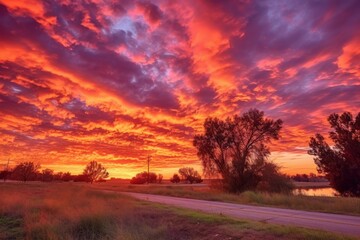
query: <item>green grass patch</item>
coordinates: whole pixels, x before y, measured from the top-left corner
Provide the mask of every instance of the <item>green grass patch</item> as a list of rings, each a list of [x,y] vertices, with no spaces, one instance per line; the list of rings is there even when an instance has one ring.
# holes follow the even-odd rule
[[[8,239],[19,240],[24,238],[24,236],[23,221],[21,217],[17,217],[8,215],[1,214],[3,215],[0,215],[0,239]]]
[[[150,203],[154,208],[169,211],[190,221],[195,225],[198,224],[206,224],[216,226],[223,231],[228,233],[231,236],[241,236],[252,235],[260,237],[263,236],[271,236],[275,239],[298,239],[321,240],[354,240],[356,238],[339,234],[331,233],[325,231],[309,229],[305,228],[289,226],[278,225],[248,220],[236,219],[219,214],[210,214],[199,211],[197,211],[181,208],[167,206],[155,203]]]

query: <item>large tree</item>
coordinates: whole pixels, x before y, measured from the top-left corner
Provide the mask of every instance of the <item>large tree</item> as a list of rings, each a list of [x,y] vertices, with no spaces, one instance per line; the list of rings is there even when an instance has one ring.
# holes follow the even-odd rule
[[[318,168],[317,167],[319,173],[325,173],[326,178],[330,181],[331,186],[337,190],[342,196],[360,196],[360,111],[355,119],[350,112],[345,112],[342,114],[332,114],[327,118],[333,130],[329,133],[329,137],[334,143],[333,147],[329,145],[321,134],[316,134],[315,137],[311,137],[309,145],[310,149],[308,153],[315,156],[314,160]]]
[[[264,112],[255,109],[251,109],[240,116],[236,115],[232,118],[228,118],[224,121],[217,118],[206,118],[204,125],[205,133],[195,136],[193,143],[197,149],[197,153],[202,162],[206,174],[212,176],[218,174],[222,176],[224,186],[228,191],[237,192],[256,188],[262,179],[263,171],[268,163],[266,160],[270,153],[269,149],[267,145],[271,140],[279,138],[279,133],[282,126],[282,119],[274,120],[264,117]]]
[[[90,182],[92,183],[95,181],[107,178],[109,175],[105,167],[104,167],[99,163],[95,161],[90,161],[92,162],[88,163],[83,172],[83,175],[87,176]]]
[[[39,173],[40,165],[32,162],[22,162],[15,167],[13,171],[12,176],[14,179],[23,181],[25,182],[31,180],[35,180],[35,179]]]

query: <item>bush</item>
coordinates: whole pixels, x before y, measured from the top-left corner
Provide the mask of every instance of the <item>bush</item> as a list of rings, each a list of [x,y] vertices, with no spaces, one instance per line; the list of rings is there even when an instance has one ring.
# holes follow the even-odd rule
[[[180,178],[178,174],[174,174],[172,178],[171,177],[170,182],[175,183],[179,183],[181,179]]]
[[[286,175],[280,173],[279,171],[279,167],[276,165],[272,163],[266,163],[262,172],[262,175],[261,180],[257,186],[257,190],[270,192],[283,193],[291,193],[294,188],[294,186],[290,180]]]
[[[129,183],[134,184],[144,184],[148,182],[151,183],[156,183],[157,181],[157,175],[154,173],[150,172],[149,174],[145,171],[140,173],[139,173],[129,181],[131,182]]]
[[[200,183],[204,180],[202,180],[200,174],[193,168],[187,167],[183,167],[185,168],[181,168],[178,170],[180,175],[181,175],[184,181],[191,184],[194,183]]]

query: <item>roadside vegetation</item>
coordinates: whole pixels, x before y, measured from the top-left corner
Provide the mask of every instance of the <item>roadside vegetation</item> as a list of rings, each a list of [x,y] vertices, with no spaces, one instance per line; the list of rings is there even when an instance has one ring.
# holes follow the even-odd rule
[[[312,211],[354,215],[360,215],[360,198],[342,197],[326,197],[298,195],[274,193],[247,191],[239,194],[235,194],[227,193],[217,189],[213,189],[205,185],[195,186],[187,186],[183,185],[179,186],[175,184],[167,185],[144,185],[138,186],[134,185],[114,183],[111,181],[93,186],[92,187],[114,191],[136,192],[161,195],[216,201],[265,206]]]
[[[0,239],[85,239],[89,240],[96,239],[122,239],[127,240],[140,239],[236,239],[352,239],[352,238],[325,232],[293,227],[275,225],[250,221],[236,220],[219,215],[214,215],[141,201],[115,193],[100,191],[92,188],[88,185],[81,185],[73,183],[10,183],[0,183]]]

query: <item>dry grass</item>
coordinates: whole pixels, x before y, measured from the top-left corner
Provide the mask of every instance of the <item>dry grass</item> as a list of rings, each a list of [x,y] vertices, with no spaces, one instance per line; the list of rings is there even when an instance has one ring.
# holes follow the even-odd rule
[[[248,221],[241,221],[219,216],[139,201],[119,194],[100,191],[88,187],[91,185],[83,185],[68,183],[0,183],[0,239],[70,239],[122,239],[127,240],[140,239],[241,239],[351,239],[346,237],[312,230],[306,230],[301,228],[287,227]]]
[[[298,195],[273,194],[257,192],[245,192],[241,194],[229,194],[208,187],[203,185],[197,186],[187,185],[189,186],[177,186],[176,184],[168,185],[142,185],[116,184],[109,182],[92,186],[97,188],[118,191],[138,192],[145,193],[189,198],[236,203],[264,206],[270,206],[284,208],[322,212],[356,215],[360,215],[360,198],[328,197],[319,197]]]

